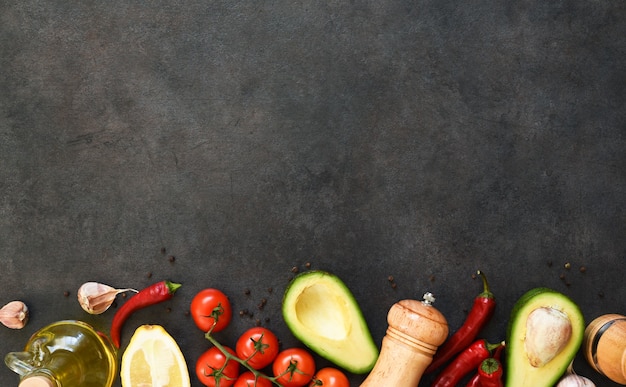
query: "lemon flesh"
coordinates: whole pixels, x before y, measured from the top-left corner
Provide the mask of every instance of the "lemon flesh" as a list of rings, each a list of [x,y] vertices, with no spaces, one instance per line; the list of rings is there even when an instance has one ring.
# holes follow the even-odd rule
[[[160,325],[142,325],[135,332],[122,356],[121,371],[121,383],[123,387],[190,387],[190,378],[186,362],[182,353],[174,339]]]

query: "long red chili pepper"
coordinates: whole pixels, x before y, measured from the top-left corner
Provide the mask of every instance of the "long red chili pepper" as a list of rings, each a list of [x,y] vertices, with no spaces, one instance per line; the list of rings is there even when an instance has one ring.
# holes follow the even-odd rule
[[[479,270],[477,273],[482,279],[483,283],[483,292],[478,295],[474,300],[473,306],[464,323],[436,352],[431,363],[424,372],[425,374],[432,373],[473,342],[476,338],[482,329],[492,317],[496,306],[495,296],[491,293],[485,274]]]
[[[165,280],[151,285],[140,291],[129,299],[116,313],[113,319],[111,327],[111,338],[116,348],[120,348],[120,339],[122,326],[128,317],[135,311],[170,299],[181,285]]]
[[[493,350],[503,345],[503,343],[491,344],[484,339],[480,339],[475,341],[458,355],[440,374],[433,383],[431,387],[452,387],[457,386],[460,381],[468,374],[478,368],[482,361],[490,357]]]

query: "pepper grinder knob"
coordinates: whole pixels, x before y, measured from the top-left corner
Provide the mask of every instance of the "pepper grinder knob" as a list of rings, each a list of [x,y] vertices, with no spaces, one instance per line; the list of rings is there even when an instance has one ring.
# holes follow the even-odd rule
[[[443,315],[433,306],[434,296],[430,293],[425,293],[423,301],[411,300],[402,300],[392,306],[388,313],[387,320],[389,325],[385,336],[382,341],[381,352],[373,369],[360,387],[407,387],[418,386],[424,371],[432,361],[433,356],[441,344],[447,339],[449,331],[447,321]]]

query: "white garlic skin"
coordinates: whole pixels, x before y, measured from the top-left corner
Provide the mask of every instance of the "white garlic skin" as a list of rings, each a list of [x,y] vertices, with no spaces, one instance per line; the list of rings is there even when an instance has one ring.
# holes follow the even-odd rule
[[[111,306],[118,294],[127,291],[131,291],[138,292],[133,289],[117,289],[101,283],[95,282],[85,282],[78,290],[77,297],[82,309],[91,314],[102,314]]]
[[[573,366],[573,360],[569,365],[565,374],[561,378],[555,387],[575,387],[579,386],[594,387],[596,386],[591,380],[585,377],[579,375],[574,371]]]
[[[12,301],[5,305],[0,309],[0,322],[7,327],[13,329],[21,329],[27,324],[29,317],[29,310],[25,303],[21,301]]]
[[[595,387],[596,385],[589,379],[585,377],[574,374],[569,374],[563,377],[555,387],[576,387],[580,386],[589,387]]]

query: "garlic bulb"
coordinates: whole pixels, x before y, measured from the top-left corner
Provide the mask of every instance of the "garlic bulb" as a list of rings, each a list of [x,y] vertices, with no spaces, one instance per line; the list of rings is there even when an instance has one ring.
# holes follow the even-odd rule
[[[29,311],[27,305],[20,301],[12,301],[5,305],[0,309],[0,322],[7,327],[13,329],[20,329],[24,327],[28,321],[29,315]]]
[[[91,314],[100,314],[106,311],[111,305],[116,298],[117,294],[129,291],[137,292],[137,290],[131,289],[117,289],[107,285],[95,282],[85,282],[79,289],[77,293],[77,297],[82,309]]]
[[[568,367],[567,372],[563,376],[555,387],[595,387],[596,385],[589,379],[585,377],[576,374],[573,369],[573,365],[571,363]]]

